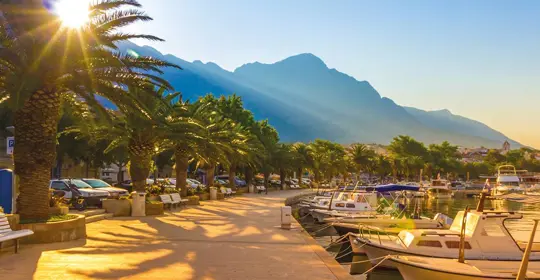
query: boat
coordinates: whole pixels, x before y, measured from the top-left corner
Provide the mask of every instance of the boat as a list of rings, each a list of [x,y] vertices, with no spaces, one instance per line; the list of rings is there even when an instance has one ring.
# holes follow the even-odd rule
[[[323,223],[325,218],[339,216],[343,217],[347,214],[374,215],[376,214],[377,202],[377,193],[373,192],[341,192],[335,200],[330,200],[327,206],[323,209],[317,207],[309,210],[310,213],[314,220],[320,223]]]
[[[432,199],[444,199],[451,198],[452,196],[452,191],[450,187],[451,184],[446,181],[448,180],[441,179],[439,174],[439,176],[435,179],[431,180],[430,184],[426,188],[428,197]]]
[[[464,280],[496,279],[499,280],[516,280],[516,274],[520,267],[521,261],[513,261],[509,262],[484,260],[468,260],[464,263],[460,263],[455,259],[447,259],[411,256],[394,256],[389,259],[398,269],[404,280],[424,280],[441,279]],[[526,279],[540,279],[540,262],[535,261],[529,263],[529,267]]]
[[[375,259],[390,255],[405,255],[425,257],[448,258],[457,258],[463,220],[466,211],[461,211],[457,213],[449,230],[432,230],[428,229],[406,230],[401,231],[396,237],[386,233],[382,239],[382,234],[357,234],[351,247],[361,247],[369,259]],[[483,211],[485,196],[485,192],[481,197],[477,209],[466,213],[466,227],[464,231],[464,245],[468,260],[501,260],[516,261],[522,257],[521,244],[515,240],[508,230],[504,223],[507,220],[516,220],[522,218],[522,214],[503,211]],[[533,253],[530,257],[534,260],[540,260],[540,253]],[[395,264],[385,261],[382,265],[386,267],[395,268]]]
[[[531,252],[534,246],[534,239],[539,220],[536,219],[528,242],[520,261],[478,260],[466,260],[464,242],[460,240],[459,256],[458,259],[450,259],[410,256],[392,256],[388,258],[398,269],[404,280],[420,280],[443,279],[471,280],[492,279],[522,280],[527,279],[540,279],[540,261],[530,261]]]
[[[520,181],[515,168],[513,165],[503,165],[498,168],[496,183],[496,185],[491,191],[492,196],[497,196],[510,194],[515,193],[519,194],[524,192],[524,188],[521,188]]]

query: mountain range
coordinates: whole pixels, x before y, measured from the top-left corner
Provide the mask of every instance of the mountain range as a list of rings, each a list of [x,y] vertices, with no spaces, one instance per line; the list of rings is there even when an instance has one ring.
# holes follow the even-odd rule
[[[299,54],[272,64],[248,63],[230,72],[211,62],[205,63],[198,61],[189,62],[169,54],[165,55],[150,46],[140,46],[130,42],[124,42],[118,46],[121,51],[163,59],[181,66],[183,70],[167,68],[162,76],[170,82],[176,90],[181,92],[184,99],[195,100],[209,92],[215,95],[229,95],[234,93],[242,97],[245,107],[253,112],[257,119],[267,119],[278,131],[283,142],[306,141],[321,138],[348,144],[355,142],[387,144],[397,135],[408,135],[427,143],[439,143],[445,140],[457,145],[468,147],[500,147],[507,139],[513,147],[520,147],[519,143],[480,122],[456,115],[447,110],[426,111],[410,107],[400,106],[390,99],[381,96],[368,81],[359,81],[352,77],[335,69],[331,69],[319,58],[312,54]]]

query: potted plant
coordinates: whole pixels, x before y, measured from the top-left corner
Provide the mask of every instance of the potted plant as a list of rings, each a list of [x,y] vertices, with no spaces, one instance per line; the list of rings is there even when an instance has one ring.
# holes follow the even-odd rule
[[[210,197],[209,193],[208,193],[206,188],[202,188],[201,186],[197,186],[196,191],[195,189],[195,194],[199,197],[199,201],[203,201],[211,199],[210,198]]]
[[[130,216],[131,214],[131,204],[129,200],[129,196],[123,196],[116,199],[107,199],[102,202],[103,209],[105,209],[107,213],[112,213],[114,217],[121,216]]]
[[[49,211],[49,215],[65,215],[69,213],[69,208],[64,202],[64,193],[56,193],[56,195],[52,189],[50,189],[49,192],[49,204],[50,206]]]
[[[147,200],[146,203],[145,208],[145,212],[146,216],[159,215],[163,215],[164,213],[164,206],[162,202],[158,201],[153,201]]]
[[[159,195],[163,193],[163,191],[161,187],[157,185],[151,185],[146,187],[146,191],[147,195],[146,196],[147,200],[154,201],[160,201],[159,196]]]

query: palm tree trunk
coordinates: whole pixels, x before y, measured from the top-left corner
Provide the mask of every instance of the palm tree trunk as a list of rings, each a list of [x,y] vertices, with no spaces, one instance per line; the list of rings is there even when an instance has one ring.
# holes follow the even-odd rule
[[[281,182],[280,184],[280,188],[281,190],[285,189],[283,187],[285,183],[286,172],[285,171],[283,168],[280,168],[280,182]]]
[[[132,179],[133,186],[133,190],[139,192],[146,192],[146,180],[150,174],[152,163],[152,155],[154,151],[154,147],[153,143],[147,143],[133,142],[128,145],[128,151],[130,156],[131,162],[129,167],[129,171]]]
[[[186,182],[187,178],[187,171],[189,163],[189,159],[184,149],[175,149],[175,162],[176,184],[176,189],[181,191],[181,196],[183,197],[187,197],[187,186]]]
[[[210,187],[214,185],[214,184],[215,166],[216,168],[215,164],[210,164],[206,169],[206,178],[207,186]]]
[[[249,186],[251,185],[253,180],[253,171],[250,167],[246,167],[245,170],[246,181],[246,185]],[[249,187],[248,187],[247,191],[249,192]]]
[[[60,98],[59,94],[53,89],[47,89],[34,92],[21,108],[16,111],[14,115],[15,135],[17,141],[14,153],[15,172],[19,178],[19,186],[18,209],[21,219],[47,219],[49,215],[49,189],[50,171],[55,162],[57,125],[59,120]]]
[[[298,183],[299,185],[302,184],[302,173],[303,169],[302,167],[298,167],[297,171],[298,173]]]
[[[235,180],[236,174],[236,165],[235,163],[231,163],[231,166],[229,168],[229,187],[234,190],[235,188],[236,190],[236,184]]]

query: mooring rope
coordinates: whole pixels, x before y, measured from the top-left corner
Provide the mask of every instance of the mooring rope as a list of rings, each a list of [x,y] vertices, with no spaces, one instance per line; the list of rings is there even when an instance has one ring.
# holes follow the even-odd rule
[[[369,269],[363,273],[361,274],[364,275],[365,275],[372,271],[380,265],[386,260],[390,258],[392,256],[390,255],[386,255],[388,256],[384,256],[381,261],[379,261],[376,265],[372,266],[373,267]],[[373,260],[375,260],[374,258]]]

